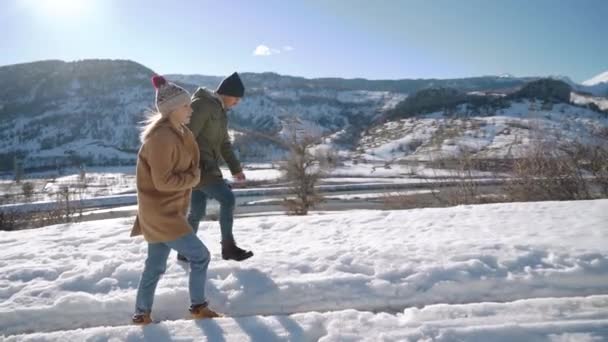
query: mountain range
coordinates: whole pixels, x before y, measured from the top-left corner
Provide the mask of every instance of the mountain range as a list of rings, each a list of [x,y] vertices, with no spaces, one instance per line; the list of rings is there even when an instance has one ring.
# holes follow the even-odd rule
[[[0,89],[0,171],[11,171],[16,160],[27,169],[41,169],[80,164],[91,165],[117,165],[134,164],[138,147],[138,125],[153,107],[154,90],[149,80],[155,71],[133,61],[100,59],[69,62],[51,60],[0,67],[0,79],[4,85]],[[244,161],[265,161],[280,158],[285,151],[273,141],[285,134],[294,121],[301,131],[326,137],[326,145],[339,150],[342,154],[375,159],[370,153],[384,126],[403,121],[404,117],[395,114],[411,96],[427,89],[450,89],[461,94],[486,98],[504,97],[539,79],[535,77],[491,76],[454,79],[422,79],[380,80],[325,78],[311,79],[268,73],[241,73],[247,94],[241,104],[229,113],[231,130],[237,152]],[[566,101],[562,110],[570,115],[600,120],[592,125],[602,127],[608,81],[605,73],[582,84],[576,84],[568,79],[560,79],[570,86],[576,101]],[[223,77],[198,75],[164,75],[192,92],[200,86],[214,89]],[[479,115],[464,104],[459,102],[447,112],[440,107],[434,111],[435,118],[461,113],[469,117]],[[512,107],[522,107],[514,99],[494,110],[486,108],[483,117],[500,115],[500,110],[514,115]],[[430,113],[420,112],[407,120],[427,120]],[[437,140],[428,133],[418,147],[424,149],[425,143]],[[411,157],[417,153],[402,148],[403,157]],[[529,109],[534,100],[524,99]]]

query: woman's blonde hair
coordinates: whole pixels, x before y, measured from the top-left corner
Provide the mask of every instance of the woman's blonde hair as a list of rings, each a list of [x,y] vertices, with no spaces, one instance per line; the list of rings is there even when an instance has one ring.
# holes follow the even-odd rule
[[[142,125],[140,129],[141,130],[140,135],[140,140],[143,144],[150,135],[160,124],[169,120],[168,116],[164,116],[157,111],[150,110],[146,114],[146,118],[142,121]]]

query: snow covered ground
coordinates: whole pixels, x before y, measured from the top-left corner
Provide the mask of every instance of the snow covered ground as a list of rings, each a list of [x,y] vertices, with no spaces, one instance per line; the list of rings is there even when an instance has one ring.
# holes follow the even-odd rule
[[[397,183],[410,182],[414,179],[427,178],[445,178],[462,176],[462,172],[451,169],[441,169],[428,167],[422,162],[416,162],[410,161],[405,164],[365,163],[359,163],[355,165],[351,162],[345,162],[344,165],[332,169],[327,176],[320,181],[325,182],[344,182],[348,183],[373,182],[383,183],[392,182]],[[494,178],[498,176],[508,176],[505,174],[498,174],[494,172],[474,171],[470,172],[472,177],[485,178]]]
[[[92,168],[86,171],[86,186],[82,187],[81,177],[77,169],[69,170],[62,177],[49,172],[29,174],[20,184],[8,179],[0,180],[0,210],[16,210],[30,212],[57,208],[58,199],[64,200],[63,189],[69,189],[69,197],[72,207],[85,208],[125,206],[136,203],[134,166],[128,167],[124,166],[113,168]],[[355,163],[347,161],[327,173],[320,181],[319,190],[324,191],[355,191],[368,190],[372,191],[404,188],[410,185],[417,188],[424,186],[431,187],[434,182],[443,181],[463,175],[455,170],[431,168],[420,162],[410,162],[406,164],[385,165],[381,163]],[[245,172],[248,179],[246,183],[234,184],[235,192],[238,196],[253,196],[284,195],[289,191],[288,186],[282,178],[283,175],[277,164],[254,163],[245,165]],[[489,172],[475,171],[471,174],[480,182],[487,182],[506,175]],[[25,198],[23,187],[27,182],[33,186],[33,193],[29,198]],[[224,174],[232,181],[229,170],[223,169]]]
[[[0,233],[0,341],[244,341],[360,341],[602,341],[608,339],[608,200],[591,201],[519,203],[390,211],[355,210],[346,212],[316,212],[306,217],[260,216],[236,219],[235,232],[241,245],[252,248],[257,255],[245,263],[225,262],[219,256],[219,229],[216,222],[205,222],[198,233],[212,253],[207,291],[211,306],[231,317],[202,321],[183,320],[187,313],[187,266],[177,263],[172,252],[165,275],[159,284],[153,314],[164,323],[143,328],[128,325],[147,246],[141,238],[128,238],[132,219],[117,219],[51,226],[33,230]]]
[[[373,192],[361,194],[362,193],[354,194],[328,195],[323,196],[325,200],[338,200],[342,201],[357,200],[365,199],[363,200],[374,200],[381,199],[392,196],[410,196],[424,194],[429,194],[433,193],[433,190],[412,190],[410,191],[389,191],[378,193]],[[247,205],[270,204],[279,203],[283,201],[285,196],[281,197],[270,198],[259,200],[250,201],[246,202]],[[295,197],[286,197],[290,199],[295,199]]]
[[[26,202],[20,196],[23,192],[23,183],[30,182],[33,186],[33,194],[28,202],[49,201],[54,201],[63,188],[69,187],[71,195],[71,200],[82,200],[114,195],[131,194],[136,193],[135,182],[135,165],[131,166],[113,167],[99,167],[88,169],[85,174],[86,182],[84,188],[78,169],[66,170],[64,175],[58,177],[55,171],[42,172],[27,174],[24,180],[18,184],[11,179],[0,180],[0,195],[19,195],[18,202]],[[269,164],[250,164],[245,166],[245,171],[248,181],[255,182],[270,182],[278,180],[282,175],[280,171]],[[222,168],[224,175],[230,179],[230,171],[226,168]]]

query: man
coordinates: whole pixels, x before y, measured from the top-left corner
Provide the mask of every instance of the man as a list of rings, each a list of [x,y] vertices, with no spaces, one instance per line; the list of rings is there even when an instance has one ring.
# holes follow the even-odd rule
[[[223,80],[215,91],[199,87],[192,97],[192,108],[193,112],[189,126],[197,141],[200,152],[200,159],[201,181],[192,191],[188,221],[196,234],[200,221],[206,214],[207,198],[215,198],[220,204],[220,215],[219,220],[221,231],[222,259],[241,261],[253,256],[253,252],[243,250],[237,246],[232,233],[235,198],[230,186],[224,180],[219,165],[221,158],[226,162],[235,180],[243,182],[246,178],[239,162],[232,149],[227,127],[227,111],[237,105],[244,94],[244,85],[236,72]],[[186,261],[185,257],[178,254],[178,260]]]

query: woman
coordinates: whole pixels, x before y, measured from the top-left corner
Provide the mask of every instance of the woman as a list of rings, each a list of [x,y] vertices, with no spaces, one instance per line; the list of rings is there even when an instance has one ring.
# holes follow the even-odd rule
[[[192,187],[200,182],[199,158],[199,150],[192,134],[185,125],[189,122],[192,111],[190,104],[190,94],[182,88],[166,81],[162,76],[154,76],[152,81],[156,90],[156,101],[157,113],[149,119],[141,134],[142,145],[138,154],[136,177],[138,205],[138,213],[130,236],[143,235],[148,244],[148,254],[140,281],[137,295],[135,313],[132,319],[133,323],[142,325],[152,323],[151,312],[156,286],[166,267],[167,258],[172,248],[188,259],[191,269],[189,283],[189,290],[191,302],[190,311],[194,318],[205,318],[218,317],[218,314],[208,308],[205,296],[205,286],[207,270],[210,258],[209,251],[187,223],[186,216]]]

